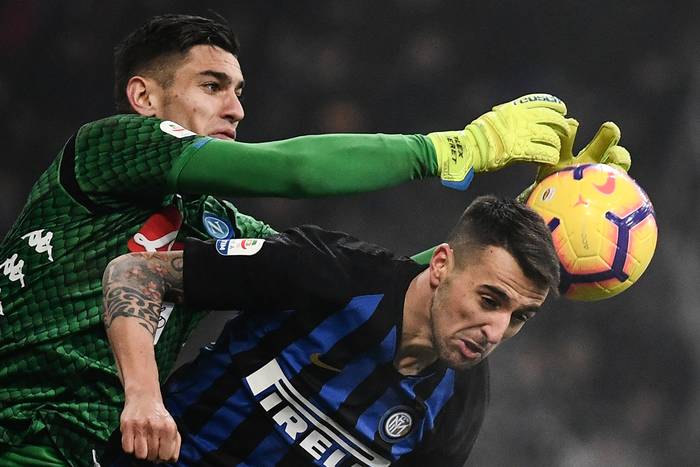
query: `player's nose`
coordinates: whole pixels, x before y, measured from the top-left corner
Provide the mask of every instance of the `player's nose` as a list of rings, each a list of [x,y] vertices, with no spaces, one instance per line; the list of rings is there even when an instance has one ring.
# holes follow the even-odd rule
[[[222,113],[222,118],[223,118],[234,124],[239,122],[243,119],[245,114],[244,111],[240,96],[236,95],[235,92],[232,92],[227,94],[226,98],[223,104]]]
[[[505,334],[509,327],[510,321],[510,317],[509,313],[493,313],[489,316],[489,320],[481,328],[483,336],[489,345],[498,345],[503,339]]]

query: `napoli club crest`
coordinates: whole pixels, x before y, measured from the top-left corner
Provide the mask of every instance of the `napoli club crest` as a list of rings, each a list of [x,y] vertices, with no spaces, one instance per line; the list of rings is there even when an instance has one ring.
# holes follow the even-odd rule
[[[223,218],[205,211],[202,217],[202,222],[208,234],[213,238],[218,240],[225,239],[229,239],[234,237],[234,231],[230,223]]]

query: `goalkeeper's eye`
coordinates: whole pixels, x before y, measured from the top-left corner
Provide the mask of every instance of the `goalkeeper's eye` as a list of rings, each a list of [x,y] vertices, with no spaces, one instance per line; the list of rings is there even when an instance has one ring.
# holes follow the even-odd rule
[[[217,82],[207,82],[202,85],[207,91],[211,93],[215,93],[221,90],[221,85]]]

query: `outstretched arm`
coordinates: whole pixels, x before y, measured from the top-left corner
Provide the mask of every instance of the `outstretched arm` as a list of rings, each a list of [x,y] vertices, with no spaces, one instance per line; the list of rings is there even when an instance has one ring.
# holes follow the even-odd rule
[[[205,193],[220,196],[277,196],[291,198],[311,198],[361,193],[398,185],[407,181],[439,175],[433,145],[422,135],[336,134],[304,136],[275,142],[250,143],[216,140],[210,140],[180,167],[175,166],[170,178],[175,191],[194,194]]]
[[[163,404],[153,343],[160,315],[163,298],[177,303],[182,301],[182,251],[174,252],[136,253],[120,256],[109,263],[103,277],[104,311],[103,319],[125,393],[125,406],[121,416],[122,447],[125,452],[134,454],[138,458],[173,462],[178,458],[180,447],[180,437],[175,423]]]
[[[280,141],[254,144],[216,140],[200,141],[197,152],[173,167],[168,178],[171,186],[176,191],[193,194],[204,193],[222,196],[277,196],[302,198],[354,194],[394,186],[406,181],[439,175],[445,186],[462,190],[466,189],[475,173],[498,170],[514,162],[529,162],[552,165],[559,161],[560,139],[567,136],[568,127],[564,118],[566,107],[562,100],[547,94],[531,94],[495,107],[459,131],[435,132],[428,135],[343,134],[306,136]]]
[[[135,192],[151,203],[159,203],[165,193],[206,194],[224,197],[239,196],[273,196],[293,198],[307,198],[354,194],[386,188],[412,180],[438,176],[446,186],[463,190],[467,188],[475,173],[498,170],[514,162],[526,162],[553,165],[559,161],[560,140],[569,131],[565,121],[566,105],[553,95],[529,95],[495,107],[461,130],[436,132],[427,135],[341,134],[303,136],[275,142],[251,143],[218,140],[188,132],[174,132],[173,126],[184,131],[175,123],[137,115],[119,115],[85,125],[68,141],[61,154],[61,182],[65,189],[88,210],[96,212],[106,207],[121,207],[125,199],[132,203]]]

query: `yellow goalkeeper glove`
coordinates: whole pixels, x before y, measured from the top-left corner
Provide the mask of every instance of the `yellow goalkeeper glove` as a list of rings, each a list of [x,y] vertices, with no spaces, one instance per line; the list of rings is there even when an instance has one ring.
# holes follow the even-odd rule
[[[610,165],[627,172],[631,165],[631,156],[627,149],[618,145],[621,137],[621,132],[618,126],[612,122],[603,123],[591,141],[574,157],[573,152],[573,146],[579,124],[577,120],[570,118],[566,120],[569,127],[569,137],[562,139],[562,148],[559,162],[553,166],[540,166],[535,182],[518,196],[518,200],[525,202],[537,183],[551,174],[572,165],[601,163]]]
[[[548,94],[530,94],[501,105],[496,106],[489,112],[476,119],[463,130],[429,133],[428,137],[435,148],[439,173],[443,184],[448,187],[462,190],[466,189],[473,177],[474,172],[485,172],[497,170],[517,161],[531,162],[553,165],[558,163],[561,146],[561,138],[568,136],[569,127],[564,116],[567,110],[565,105],[560,99]]]

